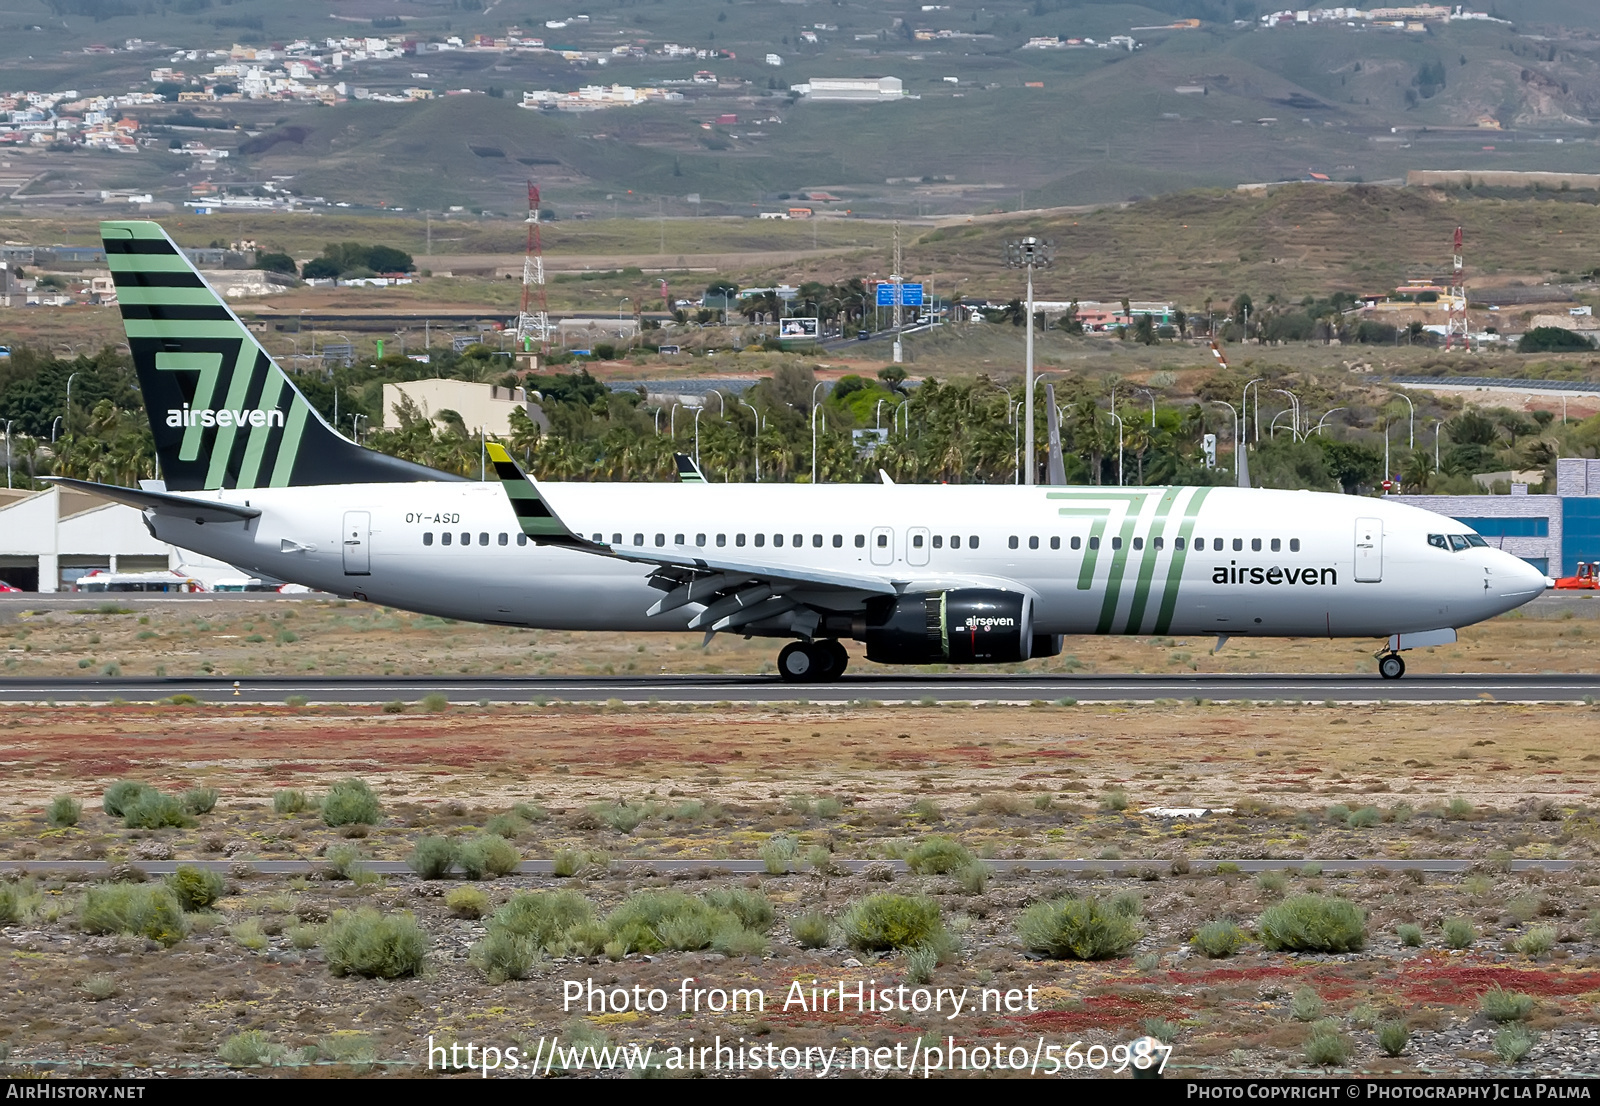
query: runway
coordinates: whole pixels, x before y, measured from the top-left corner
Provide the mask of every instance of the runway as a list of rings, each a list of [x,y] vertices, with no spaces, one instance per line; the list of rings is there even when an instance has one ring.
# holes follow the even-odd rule
[[[1262,675],[861,675],[819,684],[789,684],[774,676],[545,677],[228,677],[0,678],[0,703],[59,703],[158,702],[183,694],[208,703],[279,705],[296,696],[310,703],[364,704],[411,703],[439,693],[453,703],[621,702],[626,703],[908,703],[926,705],[956,702],[1040,703],[1151,702],[1162,700],[1339,703],[1383,702],[1432,703],[1492,700],[1502,702],[1591,702],[1600,697],[1600,675],[1411,675],[1393,682],[1370,676],[1270,674]]]

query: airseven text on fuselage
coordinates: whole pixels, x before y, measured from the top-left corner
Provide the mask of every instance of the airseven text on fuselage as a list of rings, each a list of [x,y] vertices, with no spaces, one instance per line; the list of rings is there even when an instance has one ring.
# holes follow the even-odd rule
[[[1234,561],[1227,566],[1215,566],[1211,582],[1215,584],[1244,584],[1277,586],[1281,584],[1315,586],[1322,585],[1337,585],[1337,570],[1330,567],[1321,568],[1241,567]]]
[[[182,409],[168,409],[165,422],[168,427],[263,427],[270,426],[282,428],[285,424],[283,412],[277,409],[269,410],[192,409],[186,403]]]

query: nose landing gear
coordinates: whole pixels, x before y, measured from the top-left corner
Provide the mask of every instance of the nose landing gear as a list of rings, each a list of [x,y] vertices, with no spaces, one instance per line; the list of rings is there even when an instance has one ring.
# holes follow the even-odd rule
[[[1381,656],[1378,661],[1378,668],[1380,676],[1387,680],[1398,680],[1404,675],[1406,668],[1403,658],[1397,653],[1390,652]]]
[[[837,640],[827,639],[808,642],[792,642],[781,651],[778,658],[779,673],[786,682],[823,682],[837,677],[843,673],[849,661],[849,653]]]

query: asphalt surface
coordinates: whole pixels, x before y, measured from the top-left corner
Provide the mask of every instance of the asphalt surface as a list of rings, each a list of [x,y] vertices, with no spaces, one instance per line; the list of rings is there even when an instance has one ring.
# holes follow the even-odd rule
[[[277,705],[295,696],[316,703],[366,704],[413,702],[436,693],[455,703],[506,702],[749,703],[806,701],[815,703],[1076,702],[1183,700],[1293,702],[1579,702],[1600,699],[1600,675],[1410,675],[1392,682],[1372,676],[1292,675],[994,675],[862,675],[819,684],[789,684],[774,676],[546,677],[332,677],[14,678],[0,679],[0,701],[41,703],[154,702],[185,694],[203,702]]]
[[[0,871],[100,875],[128,865],[148,875],[171,875],[181,863],[227,873],[240,864],[259,874],[307,874],[329,869],[326,860],[253,860],[231,859],[171,860],[136,860],[124,863],[82,860],[0,860]],[[1221,863],[1233,863],[1240,872],[1252,873],[1275,870],[1298,870],[1313,862],[1325,873],[1385,870],[1448,874],[1470,872],[1479,862],[1460,858],[1333,859],[1297,858],[1224,860],[1214,858],[1189,861],[1191,872],[1214,872]],[[1107,861],[1084,859],[985,860],[986,864],[999,871],[1078,873],[1091,869],[1113,877],[1138,877],[1143,869],[1170,872],[1171,858]],[[631,872],[698,872],[710,875],[764,873],[766,869],[760,860],[664,860],[642,859],[613,861],[613,870]],[[1566,872],[1578,862],[1570,860],[1511,860],[1510,871]],[[885,864],[900,874],[909,870],[904,861],[835,860],[835,866],[854,873],[874,864]],[[381,875],[405,875],[411,871],[405,863],[389,861],[363,861],[364,868]],[[533,860],[520,863],[518,875],[552,875],[552,860]]]

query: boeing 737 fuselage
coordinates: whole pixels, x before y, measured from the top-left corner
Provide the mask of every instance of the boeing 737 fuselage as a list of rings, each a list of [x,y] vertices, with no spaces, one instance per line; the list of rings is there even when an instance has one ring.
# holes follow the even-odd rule
[[[1379,669],[1389,679],[1404,673],[1400,649],[1454,640],[1454,630],[1514,608],[1546,590],[1545,575],[1451,519],[1397,503],[1334,494],[1207,487],[1070,487],[858,485],[560,484],[531,481],[493,444],[494,480],[464,481],[364,450],[327,426],[155,223],[103,223],[103,234],[166,481],[165,490],[95,489],[141,507],[155,537],[267,576],[399,608],[482,622],[568,630],[733,632],[792,639],[778,666],[787,679],[837,676],[849,658],[840,639],[860,641],[869,659],[891,663],[1003,663],[1054,654],[1066,633],[1388,638]]]

